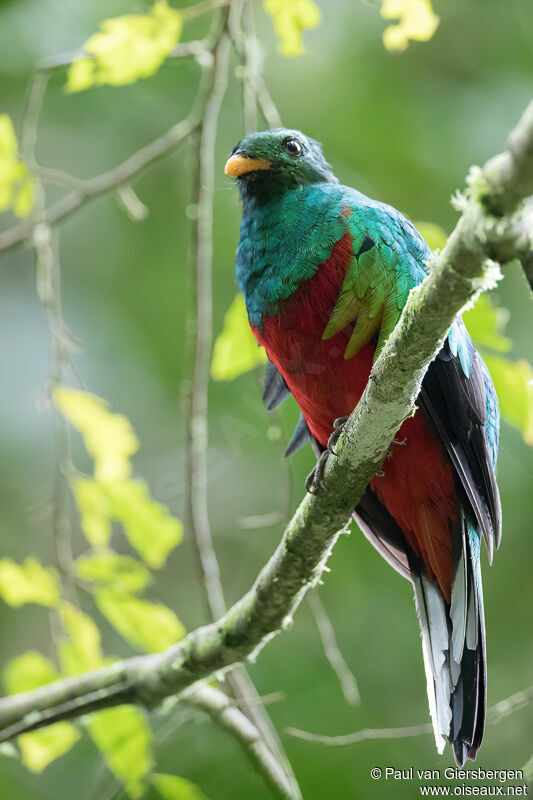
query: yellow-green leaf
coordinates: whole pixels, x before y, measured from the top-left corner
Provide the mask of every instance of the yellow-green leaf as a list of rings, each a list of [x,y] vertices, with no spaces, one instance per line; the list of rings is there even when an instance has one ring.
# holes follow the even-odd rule
[[[123,706],[118,708],[105,710],[92,715],[88,722],[88,729],[93,740],[102,753],[111,772],[124,783],[127,793],[134,800],[144,795],[145,779],[152,765],[152,755],[151,750],[152,734],[144,716],[137,708],[130,706]]]
[[[126,535],[132,546],[136,549],[147,564],[154,568],[162,567],[171,551],[181,540],[183,531],[181,522],[171,514],[165,506],[151,499],[148,488],[144,481],[136,480],[116,482],[107,486],[107,492],[111,505],[113,518],[121,522]]]
[[[17,564],[9,558],[0,559],[0,595],[7,604],[17,607],[27,603],[34,603],[50,607],[54,607],[58,604],[60,596],[59,591],[59,584],[56,572],[51,568],[43,567],[39,562],[32,558],[27,558],[22,566]]]
[[[471,336],[478,347],[486,347],[499,352],[508,352],[512,347],[512,340],[502,335],[508,318],[507,310],[495,306],[487,293],[482,293],[474,306],[463,314],[463,319]]]
[[[157,0],[147,14],[130,14],[101,22],[100,30],[87,41],[83,49],[85,56],[77,60],[69,69],[66,88],[71,92],[78,92],[93,86],[107,84],[116,86],[131,83],[154,74],[175,46],[180,36],[182,24],[182,16],[179,11],[169,7],[166,0]]]
[[[131,595],[109,589],[101,589],[96,591],[96,603],[102,613],[127,641],[143,650],[150,652],[160,652],[183,638],[185,629],[172,610],[161,604],[155,604]]]
[[[126,535],[131,543],[151,567],[158,568],[164,564],[171,550],[182,540],[182,526],[179,520],[171,515],[166,507],[151,499],[148,487],[144,481],[130,479],[131,468],[130,457],[138,449],[138,441],[129,422],[123,415],[111,413],[103,400],[89,393],[60,387],[54,392],[55,402],[63,414],[82,434],[87,449],[94,459],[94,479],[77,478],[72,481],[72,486],[80,513],[82,529],[93,547],[106,546],[109,542],[112,521],[116,520],[122,523]]]
[[[214,380],[231,380],[261,364],[266,363],[267,358],[264,349],[258,345],[250,329],[243,296],[239,293],[234,299],[225,315],[223,328],[215,342],[213,357],[211,367],[211,374]]]
[[[167,774],[154,774],[152,778],[152,782],[156,790],[163,800],[207,800],[206,796],[196,785],[181,777]]]
[[[279,47],[281,53],[286,56],[297,56],[305,53],[302,41],[303,30],[316,28],[320,24],[321,18],[320,10],[314,0],[264,0],[265,11],[272,17],[275,31],[280,40]]]
[[[61,412],[82,435],[87,450],[93,457],[95,464],[95,478],[101,481],[112,481],[129,477],[131,471],[130,456],[138,450],[138,441],[128,420],[123,415],[110,412],[107,403],[102,399],[87,392],[59,387],[54,392],[55,402]]]
[[[108,544],[111,533],[111,504],[105,486],[92,479],[76,478],[71,484],[81,519],[81,527],[88,541],[95,547],[101,547]]]
[[[47,728],[20,736],[18,740],[22,761],[29,769],[35,772],[40,772],[52,761],[69,751],[80,737],[79,731],[71,724],[67,722],[59,722]],[[29,691],[52,682],[60,677],[54,665],[37,651],[29,651],[7,663],[3,671],[3,681],[8,694],[12,694]]]
[[[431,250],[442,249],[447,241],[447,235],[442,227],[435,223],[423,221],[416,221],[415,227],[427,243]]]
[[[29,691],[57,680],[60,676],[54,665],[38,651],[29,651],[11,660],[3,669],[3,682],[8,694],[15,694]]]
[[[58,648],[59,655],[63,671],[69,675],[76,675],[91,670],[98,669],[103,663],[100,632],[91,618],[67,602],[62,602],[60,610],[61,618],[64,629],[68,636],[68,640],[61,642]]]
[[[437,29],[440,19],[435,14],[430,0],[382,0],[381,15],[385,19],[398,19],[397,24],[389,25],[383,33],[384,46],[389,50],[402,51],[406,49],[410,40],[427,41],[431,39]]]
[[[118,554],[113,551],[105,551],[94,554],[82,556],[75,562],[75,569],[78,576],[84,580],[97,583],[119,591],[134,592],[142,591],[149,584],[151,577],[147,568],[140,562],[128,556]]]
[[[498,396],[502,417],[510,424],[521,431],[526,442],[533,445],[533,369],[529,363],[524,360],[513,362],[501,356],[489,355],[484,355],[484,359],[491,373]]]
[[[28,734],[21,735],[18,740],[22,763],[33,772],[39,773],[53,761],[69,751],[80,737],[79,731],[71,724],[67,722],[58,722],[51,726]]]
[[[27,217],[32,211],[35,198],[35,187],[33,178],[26,164],[19,160],[18,145],[12,122],[8,114],[0,114],[0,212],[11,207],[16,215],[20,217]]]

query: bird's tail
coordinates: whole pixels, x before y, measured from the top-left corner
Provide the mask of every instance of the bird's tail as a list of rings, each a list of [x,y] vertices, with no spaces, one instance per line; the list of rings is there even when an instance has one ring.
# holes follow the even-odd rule
[[[481,744],[485,721],[486,699],[486,662],[485,629],[480,564],[480,535],[474,526],[465,519],[462,536],[463,545],[457,565],[451,595],[451,604],[447,603],[436,580],[430,581],[424,574],[416,574],[416,569],[411,569],[416,605],[421,629],[424,661],[430,710],[438,752],[442,754],[446,741],[451,742],[457,764],[461,767],[467,758],[474,759]]]

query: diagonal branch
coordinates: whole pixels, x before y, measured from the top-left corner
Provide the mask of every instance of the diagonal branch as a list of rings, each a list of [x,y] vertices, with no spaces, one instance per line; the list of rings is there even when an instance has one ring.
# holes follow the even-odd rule
[[[86,181],[82,181],[79,186],[51,205],[48,209],[31,220],[20,223],[0,233],[0,253],[5,252],[20,244],[32,235],[36,225],[43,223],[51,227],[63,221],[75,211],[96,197],[104,194],[126,183],[173,150],[196,131],[200,126],[202,103],[198,97],[195,106],[187,118],[173,125],[166,133],[141,149],[112,169]]]
[[[318,580],[331,550],[348,521],[367,484],[385,458],[397,430],[412,411],[429,362],[435,357],[457,313],[494,279],[494,264],[486,259],[499,249],[492,218],[486,214],[492,196],[507,197],[506,188],[513,200],[506,203],[506,213],[514,212],[522,199],[533,193],[533,103],[517,127],[526,145],[514,151],[515,165],[486,181],[482,169],[464,202],[463,214],[442,252],[433,258],[429,276],[420,287],[412,291],[401,318],[375,364],[360,403],[350,417],[338,445],[338,455],[327,463],[324,475],[325,493],[306,496],[285,531],[282,541],[248,593],[218,621],[193,632],[163,653],[127,659],[94,672],[58,681],[34,691],[5,698],[0,704],[0,741],[63,719],[77,717],[92,710],[131,701],[150,707],[204,679],[254,655],[275,635],[286,628],[307,590]],[[512,245],[513,218],[504,217],[498,227],[500,240],[505,242],[506,262],[514,256]],[[516,172],[531,179],[521,180],[519,193],[511,179]]]
[[[236,739],[256,771],[263,779],[270,790],[273,797],[282,800],[293,800],[300,796],[295,790],[291,776],[286,773],[283,762],[278,759],[266,744],[262,735],[256,727],[225,693],[206,684],[200,684],[190,695],[193,707],[206,713],[215,724]],[[188,700],[188,694],[184,699]]]

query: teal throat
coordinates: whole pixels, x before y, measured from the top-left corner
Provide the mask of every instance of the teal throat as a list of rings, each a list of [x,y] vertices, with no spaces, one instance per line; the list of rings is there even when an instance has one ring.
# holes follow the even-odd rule
[[[260,326],[262,316],[275,314],[280,301],[290,296],[304,280],[311,278],[319,267],[329,256],[333,246],[347,231],[347,219],[341,214],[345,204],[344,187],[334,184],[321,183],[291,189],[265,203],[255,203],[252,198],[244,204],[239,243],[236,256],[236,277],[240,288],[243,292],[250,321],[254,327]]]

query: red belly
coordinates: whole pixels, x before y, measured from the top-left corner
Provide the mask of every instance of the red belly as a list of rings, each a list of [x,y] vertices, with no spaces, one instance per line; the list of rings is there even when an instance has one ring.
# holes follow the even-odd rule
[[[351,330],[342,331],[327,341],[322,341],[322,335],[341,287],[352,243],[346,236],[334,247],[331,258],[321,266],[313,278],[303,283],[293,295],[281,303],[276,315],[263,318],[260,328],[253,329],[255,336],[283,376],[303,413],[314,437],[325,447],[336,418],[349,415],[357,405],[368,380],[375,347],[369,342],[352,358],[344,360],[344,353]],[[449,603],[452,579],[452,562],[450,522],[457,519],[457,503],[452,468],[442,446],[419,411],[403,424],[396,438],[392,453],[383,466],[384,475],[373,479],[370,485],[399,525],[415,553],[423,559],[429,578],[436,576],[443,592]]]

